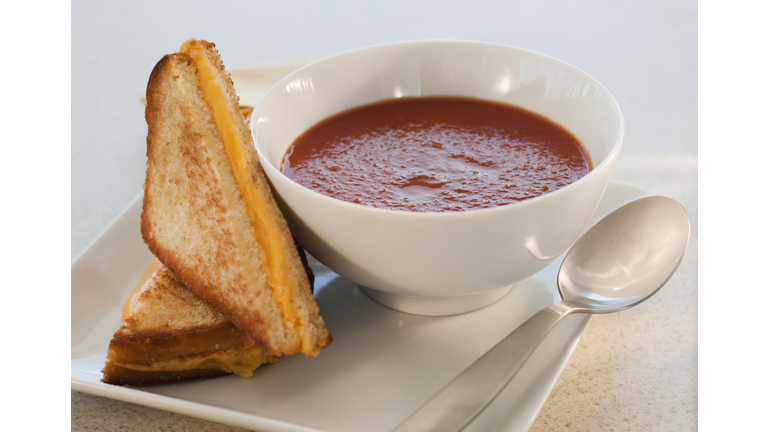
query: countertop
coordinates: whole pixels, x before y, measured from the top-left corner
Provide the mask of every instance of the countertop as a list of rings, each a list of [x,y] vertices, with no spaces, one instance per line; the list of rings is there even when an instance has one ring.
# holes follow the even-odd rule
[[[75,258],[140,191],[144,176],[146,127],[140,98],[153,65],[190,36],[215,41],[228,68],[295,58],[315,57],[379,43],[421,39],[465,39],[512,45],[544,53],[575,65],[603,83],[620,103],[626,122],[626,138],[613,178],[643,186],[651,195],[669,196],[682,204],[691,219],[691,242],[677,273],[656,296],[636,308],[617,314],[595,316],[530,431],[572,430],[607,431],[654,430],[684,431],[698,429],[698,235],[697,2],[689,1],[614,2],[610,1],[502,3],[479,1],[469,6],[462,2],[336,2],[327,5],[316,2],[217,2],[215,9],[210,2],[103,2],[75,0],[72,4],[72,154],[71,259]],[[72,429],[228,431],[238,429],[194,418],[72,391]]]

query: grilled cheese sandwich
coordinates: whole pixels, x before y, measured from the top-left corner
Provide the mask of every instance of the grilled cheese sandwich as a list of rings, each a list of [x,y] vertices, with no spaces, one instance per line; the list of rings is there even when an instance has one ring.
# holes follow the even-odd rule
[[[152,71],[147,90],[146,118],[148,126],[147,151],[148,161],[141,229],[145,242],[162,263],[173,271],[185,285],[203,299],[211,303],[271,355],[288,355],[300,352],[313,358],[332,340],[312,295],[310,285],[286,222],[275,201],[257,157],[250,133],[240,112],[234,88],[213,44],[204,41],[190,40],[185,42],[177,53],[165,56]]]
[[[127,297],[126,306],[131,309],[110,343],[102,381],[119,385],[135,385],[152,384],[235,373],[243,377],[249,377],[261,365],[280,361],[279,357],[268,354],[248,336],[236,327],[214,307],[191,292],[168,268],[153,262],[146,269],[152,276],[143,285],[140,279],[137,301],[133,302],[133,296]]]
[[[302,250],[293,239],[259,163],[231,81],[213,44],[192,39],[182,44],[179,52],[163,57],[153,69],[147,88],[147,167],[141,223],[142,236],[156,259],[149,265],[124,305],[122,324],[111,340],[103,373],[103,382],[121,385],[141,385],[215,376],[231,373],[249,377],[259,365],[280,361],[279,356],[302,352],[312,358],[333,341],[312,294],[312,274]]]

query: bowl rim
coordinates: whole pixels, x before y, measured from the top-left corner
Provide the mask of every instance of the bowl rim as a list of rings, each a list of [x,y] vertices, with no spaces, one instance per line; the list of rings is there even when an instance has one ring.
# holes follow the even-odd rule
[[[277,175],[285,180],[298,190],[307,192],[317,197],[322,201],[327,200],[329,205],[336,205],[353,206],[361,211],[379,212],[401,218],[411,217],[430,218],[444,218],[451,217],[455,218],[468,217],[482,213],[507,211],[511,208],[524,208],[561,195],[566,191],[571,190],[573,185],[585,179],[597,176],[596,172],[601,171],[617,157],[623,145],[625,134],[625,121],[621,108],[611,92],[594,77],[577,67],[557,58],[531,50],[514,46],[497,43],[470,40],[448,39],[424,39],[382,43],[347,50],[323,57],[301,67],[282,78],[265,92],[254,107],[253,112],[248,122],[254,145],[263,170]],[[296,75],[320,63],[340,57],[352,55],[360,51],[400,46],[421,44],[461,44],[509,49],[540,57],[563,65],[585,75],[596,83],[607,94],[611,106],[615,108],[618,115],[619,127],[619,133],[610,150],[601,163],[591,169],[587,174],[570,184],[556,190],[514,203],[482,209],[472,209],[456,211],[432,212],[413,211],[378,208],[349,202],[333,197],[321,194],[298,183],[287,177],[259,152],[254,132],[257,123],[255,114],[265,98],[277,88],[281,88]],[[339,114],[333,113],[328,116]]]

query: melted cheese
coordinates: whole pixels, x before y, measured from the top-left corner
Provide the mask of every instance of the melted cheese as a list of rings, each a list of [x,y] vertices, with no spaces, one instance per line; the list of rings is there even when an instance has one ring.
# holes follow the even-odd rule
[[[226,105],[227,98],[224,90],[215,79],[215,67],[194,40],[188,40],[182,44],[180,51],[190,55],[196,68],[201,91],[211,111],[234,173],[235,178],[247,207],[251,221],[256,233],[256,239],[264,253],[265,264],[264,268],[268,283],[272,291],[273,298],[280,307],[284,320],[291,321],[298,326],[297,318],[293,307],[290,278],[286,270],[288,266],[280,235],[271,228],[275,223],[267,209],[267,198],[256,186],[247,167],[247,158],[245,147],[234,121],[232,113]]]
[[[155,257],[154,257],[142,274],[134,287],[126,299],[123,306],[121,320],[122,322],[126,319],[137,302],[141,294],[149,285],[150,281],[162,266],[159,260]]]
[[[260,347],[254,346],[249,348],[222,351],[175,359],[158,362],[147,365],[115,363],[125,368],[140,371],[178,371],[194,369],[216,369],[235,374],[245,378],[253,375],[253,371],[263,364],[271,364],[279,362],[281,358],[266,354]]]

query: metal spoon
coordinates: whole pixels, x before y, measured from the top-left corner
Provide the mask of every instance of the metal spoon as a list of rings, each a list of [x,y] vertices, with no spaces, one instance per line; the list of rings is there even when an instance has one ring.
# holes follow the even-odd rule
[[[626,204],[599,221],[576,242],[566,256],[559,270],[557,284],[563,300],[538,312],[466,369],[396,428],[395,432],[418,431],[433,431],[448,432],[461,430],[485,408],[508,384],[546,336],[564,317],[573,313],[613,313],[635,306],[653,295],[666,283],[679,266],[689,241],[690,227],[686,211],[672,199],[657,196],[645,198]]]

